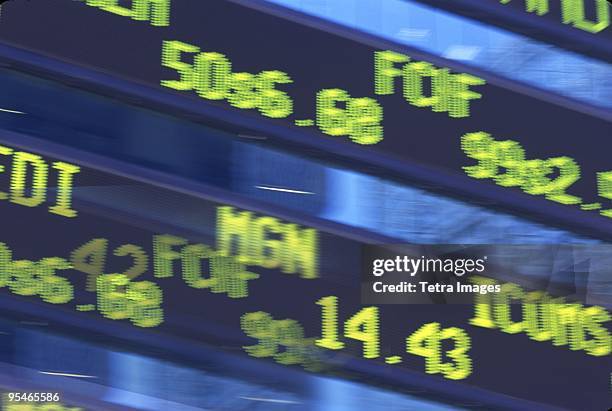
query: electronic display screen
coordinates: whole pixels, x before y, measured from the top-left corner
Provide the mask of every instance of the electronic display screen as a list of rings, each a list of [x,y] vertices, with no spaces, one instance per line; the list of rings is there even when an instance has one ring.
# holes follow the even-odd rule
[[[0,237],[0,292],[4,301],[19,299],[42,309],[89,317],[94,322],[111,322],[148,331],[152,337],[163,333],[224,348],[251,357],[315,373],[366,377],[365,381],[400,386],[407,376],[426,377],[467,389],[474,387],[546,405],[586,410],[601,410],[609,401],[609,359],[612,348],[609,311],[600,306],[559,299],[500,279],[475,277],[481,285],[500,285],[508,297],[494,302],[480,293],[468,304],[419,304],[362,304],[361,293],[362,258],[371,244],[300,223],[300,219],[282,218],[205,197],[180,193],[142,181],[103,172],[69,160],[59,160],[29,149],[2,144],[0,186],[3,233]],[[573,388],[559,391],[559,385]]]
[[[14,1],[4,5],[0,36],[2,41],[144,83],[191,99],[194,105],[216,105],[248,116],[254,122],[269,121],[299,130],[306,143],[329,144],[329,150],[352,159],[355,152],[376,166],[393,168],[400,162],[442,173],[450,173],[461,181],[490,191],[503,205],[507,198],[514,198],[513,204],[531,202],[541,215],[556,214],[561,206],[567,218],[588,221],[599,230],[609,232],[612,225],[612,173],[606,148],[612,127],[611,122],[518,92],[490,80],[452,69],[412,53],[379,49],[226,1],[215,2],[156,0],[113,1],[109,0],[88,0],[84,2],[56,0],[36,2]]]

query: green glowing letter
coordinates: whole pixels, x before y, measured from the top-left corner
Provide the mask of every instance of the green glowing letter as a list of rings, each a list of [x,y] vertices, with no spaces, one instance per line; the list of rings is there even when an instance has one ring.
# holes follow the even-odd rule
[[[369,359],[378,358],[380,354],[380,345],[379,312],[377,307],[365,307],[356,314],[345,322],[345,329],[344,333],[345,337],[357,340],[363,342],[363,357]]]
[[[195,88],[200,97],[211,100],[222,100],[228,97],[232,81],[232,65],[229,59],[225,55],[214,52],[205,52],[197,55],[195,59],[195,69],[196,75]]]
[[[597,16],[595,21],[591,21],[586,18],[586,13],[584,0],[564,0],[564,3],[568,3],[568,5],[564,5],[563,10],[564,23],[572,23],[573,26],[579,29],[592,33],[598,33],[606,29],[610,26],[610,6],[607,0],[595,0],[596,4],[596,12]]]
[[[517,285],[508,283],[501,286],[501,291],[495,295],[494,313],[497,324],[502,331],[509,334],[515,334],[523,331],[525,327],[525,321],[517,322],[512,321],[511,314],[511,307],[510,300],[522,300],[524,296],[524,291]]]
[[[194,54],[200,51],[199,47],[178,41],[164,41],[162,48],[162,66],[167,67],[171,69],[176,70],[179,76],[179,80],[162,80],[161,83],[162,86],[176,90],[185,91],[193,90],[195,86],[195,73],[191,64],[186,63],[181,60],[181,53],[187,53]]]
[[[59,171],[56,204],[53,206],[49,207],[49,212],[66,217],[77,217],[77,212],[71,208],[74,174],[79,173],[81,169],[77,166],[62,162],[53,162],[53,168]]]
[[[493,308],[492,295],[488,294],[476,294],[475,297],[475,305],[474,303],[475,314],[474,318],[470,319],[469,323],[476,326],[493,329],[497,327],[493,319],[492,306]],[[474,276],[470,278],[470,282],[479,285],[494,285],[498,283],[491,279],[489,279],[482,277]]]
[[[177,260],[181,258],[181,253],[174,251],[171,246],[183,245],[187,243],[187,240],[183,238],[169,235],[156,235],[153,240],[154,270],[155,277],[162,278],[173,277],[173,260]]]
[[[14,156],[13,168],[11,178],[11,202],[25,206],[32,207],[38,206],[44,202],[46,197],[46,192],[48,172],[48,167],[44,160],[39,156],[34,154],[23,152],[16,152]],[[26,189],[27,174],[28,165],[31,165],[33,172],[31,191]],[[30,191],[29,196],[25,191]]]
[[[309,279],[313,279],[318,277],[318,233],[315,229],[307,228],[301,228],[294,224],[285,224],[284,227],[282,270],[285,273],[295,273],[300,272],[302,278]]]
[[[569,345],[571,350],[579,350],[584,348],[584,331],[580,323],[580,316],[582,309],[581,304],[553,304],[553,308],[554,312],[553,317],[553,325],[554,329],[553,342],[555,346]]]
[[[526,332],[530,339],[537,341],[546,341],[552,339],[552,329],[551,304],[549,304],[549,300],[544,293],[536,291],[526,294],[523,305],[523,317],[524,319]]]
[[[245,211],[240,212],[231,207],[224,206],[217,209],[217,248],[221,255],[226,256],[237,255],[240,262],[247,264],[251,264],[250,254],[249,233],[251,222],[253,216],[251,212]],[[234,244],[236,244],[236,250],[234,253]]]
[[[13,149],[3,146],[0,145],[0,155],[9,156],[13,154]],[[8,194],[3,192],[0,192],[0,200],[4,199],[8,199]],[[4,165],[0,165],[0,173],[5,171],[5,167]]]
[[[407,63],[410,59],[408,56],[391,51],[377,51],[375,54],[375,93],[379,95],[388,95],[393,94],[395,90],[394,83],[394,78],[402,76],[402,70],[395,67],[394,63]]]
[[[602,323],[608,323],[611,319],[610,315],[604,308],[597,306],[591,306],[593,307],[584,308],[581,315],[581,318],[585,331],[594,338],[584,341],[584,350],[589,354],[593,356],[604,356],[609,355],[612,351],[612,337],[610,333]]]
[[[338,340],[338,298],[335,296],[327,296],[329,297],[324,297],[317,301],[318,305],[322,306],[322,338],[315,341],[315,344],[328,349],[337,350],[344,348],[344,343]]]
[[[169,26],[170,20],[170,0],[134,0],[133,11],[132,15],[135,20],[150,21],[153,26],[161,26],[159,27]]]
[[[452,75],[451,78],[450,92],[448,98],[448,110],[451,118],[462,118],[470,116],[470,101],[482,98],[482,95],[470,89],[471,86],[485,85],[485,80],[468,74],[461,73]],[[434,92],[439,93],[436,88],[437,75],[434,79]]]
[[[256,85],[259,92],[259,101],[258,105],[260,113],[266,117],[275,118],[284,118],[290,115],[293,111],[293,102],[288,94],[275,88],[275,84],[288,84],[293,82],[289,75],[281,71],[264,71],[257,76]]]

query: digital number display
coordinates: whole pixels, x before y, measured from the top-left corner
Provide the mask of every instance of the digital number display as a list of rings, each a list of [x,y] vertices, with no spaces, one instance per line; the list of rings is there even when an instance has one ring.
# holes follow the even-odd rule
[[[564,222],[585,221],[600,231],[612,231],[610,192],[611,165],[604,147],[612,129],[611,122],[520,93],[489,80],[450,67],[423,54],[378,49],[225,1],[208,4],[200,1],[140,0],[128,5],[106,0],[51,2],[12,2],[4,6],[0,40],[72,61],[180,94],[196,104],[220,106],[247,115],[255,124],[265,119],[302,130],[303,144],[330,144],[329,150],[352,158],[358,149],[361,160],[397,171],[397,160],[434,172],[451,172],[462,182],[488,192],[502,206],[510,197],[514,208],[529,203],[539,216],[559,219],[559,207],[563,207]]]
[[[87,316],[94,321],[111,321],[151,333],[164,333],[241,351],[244,355],[313,372],[370,377],[398,386],[405,375],[429,375],[445,382],[475,386],[523,399],[574,409],[602,409],[609,399],[609,358],[612,352],[611,313],[599,306],[588,306],[505,281],[476,276],[471,280],[479,286],[500,285],[501,294],[477,294],[471,304],[362,305],[360,295],[364,243],[292,221],[209,199],[179,193],[23,149],[1,145],[1,149],[41,159],[26,164],[23,198],[37,198],[41,189],[35,178],[38,164],[68,164],[74,172],[64,199],[76,216],[51,213],[47,207],[28,202],[0,201],[3,229],[0,238],[0,291],[3,300],[24,299],[44,312],[53,307],[69,316]],[[0,189],[11,190],[11,172],[1,174]],[[62,186],[60,179],[43,187],[48,195]],[[12,162],[5,156],[4,167]]]

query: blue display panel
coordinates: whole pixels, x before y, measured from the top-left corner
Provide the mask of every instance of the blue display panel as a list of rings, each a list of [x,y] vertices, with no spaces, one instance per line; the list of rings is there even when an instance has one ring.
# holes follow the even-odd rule
[[[509,88],[504,84],[449,68],[445,61],[416,52],[380,50],[224,1],[212,7],[193,2],[137,2],[134,9],[114,8],[105,3],[91,1],[86,4],[69,2],[51,6],[43,2],[30,9],[15,7],[13,17],[0,28],[0,37],[8,41],[125,76],[165,90],[177,92],[193,105],[193,111],[215,110],[226,121],[246,124],[277,139],[308,146],[398,175],[435,179],[443,186],[471,195],[475,190],[508,206],[537,209],[539,214],[606,232],[611,228],[609,203],[612,174],[604,147],[611,128],[607,113],[588,114],[588,108],[573,106],[573,110]],[[81,21],[91,29],[75,37],[67,21]],[[45,24],[34,24],[35,32],[20,24],[26,17],[32,21],[44,18]],[[107,23],[122,41],[108,41]],[[58,19],[47,19],[61,10]],[[140,9],[138,3],[151,6]]]
[[[369,242],[381,243],[379,237],[296,215],[278,216],[238,198],[221,199],[216,195],[193,195],[96,170],[71,159],[56,159],[24,147],[0,145],[5,167],[0,182],[4,199],[0,204],[4,234],[0,240],[0,303],[5,309],[25,306],[57,321],[81,321],[84,328],[115,329],[118,336],[137,328],[156,341],[170,335],[183,341],[213,345],[242,355],[314,373],[331,374],[344,378],[359,376],[366,382],[401,388],[420,386],[442,401],[474,400],[488,410],[503,409],[552,410],[562,408],[596,410],[608,403],[609,374],[608,359],[612,350],[609,312],[601,306],[590,306],[533,289],[530,278],[517,285],[500,278],[485,280],[507,285],[511,299],[488,302],[478,295],[470,304],[362,305],[359,296],[363,254]],[[559,385],[569,383],[575,389],[558,391]]]
[[[276,148],[273,142],[248,130],[224,131],[171,116],[55,82],[9,70],[0,70],[0,86],[5,92],[0,98],[0,106],[13,112],[1,112],[0,126],[5,132],[3,137],[17,143],[37,139],[55,145],[60,154],[69,147],[140,167],[211,185],[271,204],[349,226],[362,228],[402,241],[417,243],[509,244],[592,243],[594,239],[494,210],[498,204],[470,199],[466,202],[435,193],[441,188],[431,184],[404,184],[334,164],[310,152],[289,153]],[[568,226],[568,221],[542,220],[549,224]]]

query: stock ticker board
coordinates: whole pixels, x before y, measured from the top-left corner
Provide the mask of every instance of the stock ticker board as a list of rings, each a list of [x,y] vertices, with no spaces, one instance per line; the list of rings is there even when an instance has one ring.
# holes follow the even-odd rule
[[[135,0],[129,5],[110,0],[8,2],[3,8],[0,41],[87,66],[184,96],[195,105],[213,105],[249,115],[255,121],[265,120],[306,132],[309,141],[343,147],[360,150],[361,159],[376,158],[375,166],[394,163],[424,165],[440,172],[449,172],[469,185],[481,187],[501,199],[510,194],[524,199],[513,204],[530,204],[545,216],[561,210],[571,216],[558,218],[565,221],[587,219],[598,229],[612,231],[612,169],[607,148],[612,126],[608,120],[550,103],[468,73],[453,70],[407,53],[380,49],[305,26],[228,1],[203,2],[194,0]]]
[[[534,291],[491,277],[473,279],[480,284],[499,284],[503,292],[494,297],[478,294],[467,304],[364,305],[360,299],[362,256],[367,244],[288,220],[205,198],[175,192],[148,183],[114,175],[65,160],[59,160],[29,149],[1,144],[0,151],[3,171],[0,175],[2,230],[0,237],[0,292],[3,302],[17,300],[38,308],[41,315],[50,310],[69,316],[84,316],[94,324],[119,324],[155,335],[167,335],[226,348],[245,356],[317,373],[352,376],[399,386],[406,373],[459,384],[458,388],[476,387],[543,404],[585,410],[602,410],[609,400],[610,355],[612,348],[609,312],[602,307],[555,299],[541,291]]]

